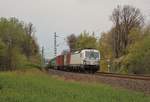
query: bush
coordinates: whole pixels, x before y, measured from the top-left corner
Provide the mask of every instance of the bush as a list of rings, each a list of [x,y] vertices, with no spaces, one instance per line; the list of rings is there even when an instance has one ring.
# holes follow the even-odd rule
[[[34,31],[33,27],[31,23],[27,24],[15,18],[7,18],[9,19],[4,18],[0,18],[0,70],[14,70],[20,68],[25,68],[26,66],[27,65],[31,63],[34,64],[38,64],[40,63],[40,59],[39,48],[34,36]]]
[[[140,74],[150,74],[150,35],[146,36],[143,38],[144,39],[140,41],[135,43],[136,44],[131,45],[131,47],[129,49],[129,53],[125,58],[122,63],[123,66],[121,67],[129,73]]]

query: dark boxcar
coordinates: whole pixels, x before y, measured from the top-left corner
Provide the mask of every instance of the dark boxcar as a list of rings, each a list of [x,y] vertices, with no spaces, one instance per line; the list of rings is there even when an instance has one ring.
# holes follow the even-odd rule
[[[56,61],[56,65],[58,69],[62,68],[64,65],[64,56],[63,55],[59,55],[58,57],[57,55]]]

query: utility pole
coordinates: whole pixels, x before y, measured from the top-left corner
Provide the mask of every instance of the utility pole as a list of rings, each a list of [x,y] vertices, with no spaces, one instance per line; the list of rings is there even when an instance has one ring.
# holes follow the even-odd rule
[[[54,36],[54,55],[56,58],[57,54],[57,39],[56,38],[57,36],[55,31]]]
[[[44,45],[42,48],[42,57],[44,60]]]
[[[60,45],[58,44],[57,43],[57,37],[59,37],[61,36],[57,36],[56,32],[54,32],[54,55],[56,58],[57,54],[57,47]]]
[[[41,64],[41,68],[43,68],[45,62],[44,55],[44,45],[42,48],[42,53]]]

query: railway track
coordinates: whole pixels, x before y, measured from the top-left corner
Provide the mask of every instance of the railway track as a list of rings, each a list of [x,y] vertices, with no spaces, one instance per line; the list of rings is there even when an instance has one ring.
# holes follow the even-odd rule
[[[123,74],[109,73],[98,72],[94,74],[81,73],[65,72],[67,71],[54,70],[50,69],[49,72],[51,75],[55,75],[59,76],[65,80],[69,80],[82,81],[88,82],[92,83],[90,82],[103,83],[108,84],[115,87],[121,87],[127,89],[136,91],[143,92],[146,94],[150,94],[150,76],[140,75],[127,75]]]
[[[108,77],[114,77],[119,78],[130,79],[141,80],[145,80],[150,81],[150,76],[148,75],[134,75],[124,74],[110,73],[101,72],[98,72],[94,74],[96,75]]]
[[[130,79],[141,80],[150,81],[150,75],[141,75],[129,74],[131,75],[127,74],[123,74],[113,73],[101,72],[97,72],[94,74],[91,74],[96,76],[110,77],[119,78],[126,79]],[[75,72],[71,72],[61,71],[63,72],[70,73],[79,74],[83,74],[92,75],[88,73],[81,73]]]

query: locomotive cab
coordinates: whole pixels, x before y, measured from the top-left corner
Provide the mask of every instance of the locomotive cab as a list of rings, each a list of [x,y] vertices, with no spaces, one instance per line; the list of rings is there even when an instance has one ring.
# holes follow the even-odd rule
[[[80,56],[82,60],[81,61],[83,62],[81,62],[84,69],[88,71],[95,72],[99,70],[100,66],[99,64],[100,60],[100,54],[98,50],[92,49],[85,49],[80,52]]]

